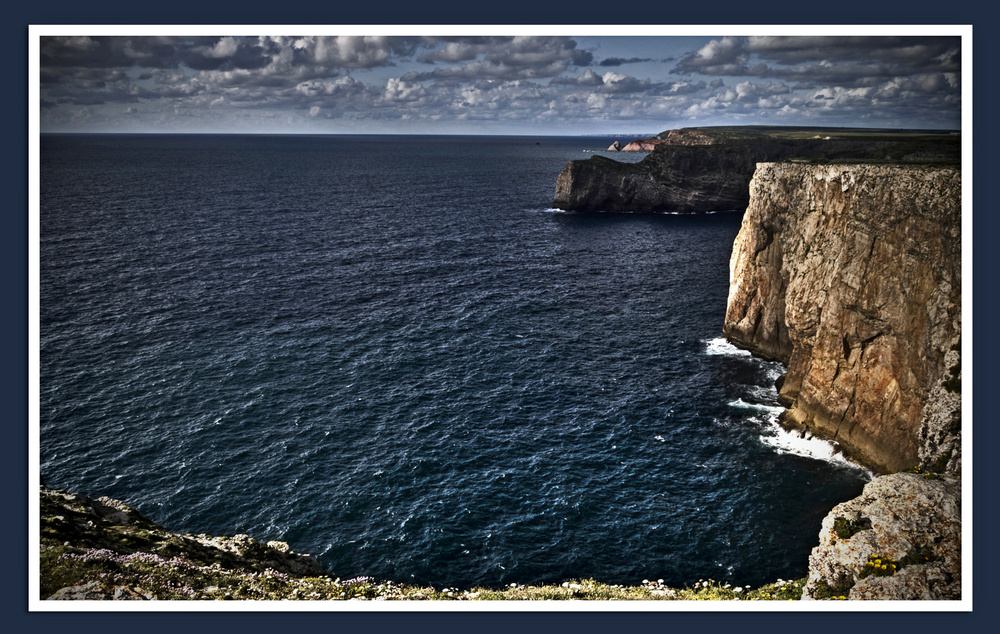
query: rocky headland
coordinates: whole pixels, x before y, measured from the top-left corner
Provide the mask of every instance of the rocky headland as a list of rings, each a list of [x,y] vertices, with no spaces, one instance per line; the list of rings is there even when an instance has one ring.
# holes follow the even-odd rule
[[[604,157],[569,162],[557,179],[554,207],[570,211],[685,212],[743,210],[743,223],[731,256],[730,289],[724,328],[727,339],[761,357],[786,363],[787,371],[778,384],[784,426],[834,441],[848,457],[879,473],[859,497],[837,506],[823,521],[802,599],[961,599],[961,203],[960,141],[958,133],[845,129],[748,127],[671,130],[621,150],[653,150],[643,161],[626,165]]]
[[[943,437],[922,445],[941,430],[921,432],[921,425],[932,411],[947,410],[945,427],[957,434],[959,395],[946,389],[951,367],[957,364],[961,327],[961,177],[958,168],[872,165],[805,165],[760,163],[750,187],[751,197],[730,261],[730,290],[723,334],[732,342],[766,358],[782,361],[789,368],[778,394],[788,408],[781,419],[787,426],[804,428],[837,441],[851,454],[883,474],[919,465],[926,467],[939,463],[950,471],[959,471],[962,459],[958,444]]]
[[[758,163],[792,160],[862,160],[875,163],[898,162],[957,162],[960,151],[960,138],[953,133],[815,128],[736,127],[732,128],[695,128],[667,131],[650,141],[635,141],[624,147],[623,152],[641,147],[653,151],[640,162],[624,163],[602,156],[568,162],[557,178],[553,207],[566,211],[695,212],[742,210],[749,204],[749,184]]]
[[[897,599],[957,599],[961,597],[961,176],[958,166],[760,163],[749,186],[750,200],[731,256],[729,297],[723,334],[732,342],[763,357],[784,362],[788,372],[779,382],[783,424],[832,440],[850,457],[885,475],[868,483],[862,496],[838,506],[824,519],[819,546],[813,550],[804,598]]]

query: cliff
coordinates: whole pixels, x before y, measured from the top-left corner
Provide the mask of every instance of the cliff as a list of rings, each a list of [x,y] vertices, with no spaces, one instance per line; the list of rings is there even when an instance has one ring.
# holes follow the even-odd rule
[[[553,207],[572,211],[695,212],[744,210],[749,202],[749,184],[757,163],[791,160],[864,160],[868,162],[912,162],[957,161],[960,147],[958,137],[950,134],[879,130],[833,132],[826,128],[699,128],[664,132],[645,146],[653,151],[640,162],[623,163],[601,156],[568,162],[557,178]]]
[[[749,189],[750,201],[730,261],[730,289],[723,333],[729,340],[761,356],[787,363],[787,373],[779,382],[779,398],[787,408],[780,421],[835,441],[848,455],[887,475],[872,480],[860,497],[837,506],[823,521],[819,546],[813,549],[804,599],[961,599],[961,347],[961,181],[958,167],[853,164],[817,165],[763,163],[758,165]]]
[[[662,142],[657,139],[637,139],[632,141],[622,148],[621,151],[630,152],[650,152],[656,148],[654,147]]]
[[[918,464],[946,463],[951,473],[960,470],[958,395],[944,387],[957,360],[961,326],[960,172],[957,168],[910,166],[760,164],[750,186],[751,199],[731,256],[730,290],[723,334],[731,341],[763,357],[783,361],[789,368],[778,394],[788,409],[781,418],[786,425],[804,428],[837,442],[851,455],[885,474]]]

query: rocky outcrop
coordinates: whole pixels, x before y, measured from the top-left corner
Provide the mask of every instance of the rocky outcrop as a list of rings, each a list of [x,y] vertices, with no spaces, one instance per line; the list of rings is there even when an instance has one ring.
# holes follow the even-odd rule
[[[72,565],[64,561],[102,559],[113,562],[107,566],[113,571],[120,565],[173,567],[178,570],[167,575],[189,574],[199,566],[214,567],[220,570],[238,570],[253,575],[277,573],[299,577],[326,575],[318,562],[309,555],[292,552],[287,543],[275,541],[264,544],[246,535],[227,537],[204,535],[181,535],[167,531],[124,503],[107,497],[93,499],[83,495],[42,487],[40,493],[41,544],[43,552],[41,575],[43,588],[73,576],[60,569],[60,562],[72,572]],[[110,582],[84,579],[77,583],[56,589],[41,598],[57,600],[87,599],[138,600],[154,598],[148,591]],[[62,557],[45,557],[46,550],[61,551]]]
[[[638,163],[623,163],[601,156],[569,163],[557,178],[554,207],[563,210],[618,211],[650,211],[665,210],[689,212],[736,209],[744,209],[748,201],[747,189],[753,166],[759,157],[747,147],[727,148],[721,151],[705,147],[689,148],[664,146]]]
[[[801,599],[922,600],[961,600],[961,488],[958,480],[931,474],[899,473],[877,478],[866,485],[861,496],[836,506],[823,521],[819,537],[820,543],[810,554],[808,579]]]
[[[620,142],[616,140],[608,147],[607,151],[613,151],[615,152],[622,151],[622,146]]]
[[[730,289],[724,332],[728,340],[766,358],[784,361],[789,368],[778,393],[786,409],[781,422],[836,441],[849,455],[885,474],[921,464],[957,473],[960,468],[959,401],[950,369],[956,366],[961,328],[960,170],[956,168],[916,166],[760,164],[750,186],[751,200],[731,257]]]
[[[791,160],[837,160],[854,159],[877,162],[957,160],[960,148],[957,137],[946,135],[917,135],[883,131],[836,136],[813,134],[816,130],[794,129],[790,132],[781,129],[725,128],[719,131],[703,127],[685,135],[665,133],[654,143],[642,147],[653,151],[640,162],[623,163],[601,156],[569,162],[557,178],[553,206],[563,210],[652,212],[656,211],[693,212],[744,210],[749,202],[749,184],[757,163]]]
[[[654,139],[636,139],[624,146],[623,151],[630,152],[651,152],[661,141]]]

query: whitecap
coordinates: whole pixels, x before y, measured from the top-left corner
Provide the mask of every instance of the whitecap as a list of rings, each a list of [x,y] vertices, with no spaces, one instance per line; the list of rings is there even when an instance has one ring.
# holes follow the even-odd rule
[[[777,415],[770,419],[769,424],[765,430],[759,437],[762,443],[774,449],[780,454],[790,454],[814,459],[849,467],[866,473],[869,479],[874,477],[872,473],[863,467],[851,461],[842,453],[838,444],[815,436],[804,430],[787,430],[777,422]]]
[[[706,345],[706,354],[711,355],[740,356],[738,357],[750,357],[751,353],[749,351],[739,348],[731,343],[723,337],[718,337],[704,342]]]
[[[728,403],[729,406],[741,409],[748,409],[768,412],[776,416],[782,412],[784,408],[780,406],[754,403],[750,403],[738,398],[735,400]]]

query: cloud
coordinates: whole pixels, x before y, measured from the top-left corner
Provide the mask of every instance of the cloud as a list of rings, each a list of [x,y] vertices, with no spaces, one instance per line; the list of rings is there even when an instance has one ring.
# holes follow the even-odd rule
[[[725,38],[710,41],[693,54],[682,59],[677,65],[673,72],[684,74],[695,72],[712,75],[738,75],[743,74],[744,66],[749,58],[749,54],[746,49],[746,38],[738,37],[723,37]]]
[[[431,64],[438,62],[455,63],[473,60],[480,56],[485,55],[498,48],[508,45],[512,42],[513,37],[467,37],[463,38],[440,38],[434,43],[444,45],[417,57],[418,61]]]
[[[600,90],[603,92],[616,93],[628,93],[643,92],[649,89],[653,83],[649,80],[640,80],[628,75],[609,71],[609,72],[603,75],[603,85]]]
[[[344,121],[565,122],[581,125],[594,121],[638,121],[653,131],[681,123],[697,125],[707,122],[766,123],[773,119],[823,124],[844,121],[913,122],[932,127],[951,127],[959,122],[961,85],[960,40],[952,37],[740,37],[700,38],[687,55],[678,55],[672,67],[636,66],[649,76],[622,72],[623,67],[653,60],[620,53],[597,61],[571,37],[414,37],[352,36],[94,37],[43,37],[40,43],[40,97],[44,126],[104,125],[114,130],[118,117],[157,126],[188,125],[203,118],[216,130],[228,120],[297,121],[316,126]]]
[[[646,58],[628,58],[610,57],[602,60],[598,63],[599,66],[606,67],[615,67],[628,64],[647,62],[653,61],[652,59]]]
[[[346,98],[364,93],[368,90],[363,83],[349,76],[332,81],[312,79],[299,83],[295,88],[296,92],[307,97],[327,97]]]
[[[960,67],[960,39],[951,37],[859,37],[832,36],[826,37],[728,37],[712,40],[681,60],[672,71],[681,74],[700,74],[720,76],[747,76],[766,77],[798,82],[804,86],[831,83],[858,86],[873,85],[888,78],[933,72],[957,72]]]
[[[602,76],[596,73],[592,69],[587,68],[582,75],[575,77],[555,77],[550,81],[550,85],[562,85],[573,86],[594,87],[603,85],[604,81]]]
[[[629,75],[610,71],[601,76],[588,68],[583,74],[577,77],[558,77],[551,80],[549,85],[560,85],[584,87],[590,87],[600,92],[609,93],[634,93],[650,91],[655,85],[649,80],[640,80]]]
[[[396,78],[389,78],[383,97],[386,102],[392,102],[396,103],[405,102],[414,102],[426,98],[428,94],[426,89],[419,83],[408,82],[404,80]]]
[[[525,79],[553,78],[566,71],[569,66],[588,66],[593,60],[593,54],[576,49],[576,41],[566,37],[515,37],[449,41],[440,49],[417,58],[422,62],[464,61],[469,63],[452,66],[440,66],[431,71],[413,73],[403,76],[409,81],[471,82],[486,79],[509,81]]]

